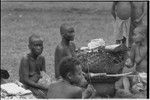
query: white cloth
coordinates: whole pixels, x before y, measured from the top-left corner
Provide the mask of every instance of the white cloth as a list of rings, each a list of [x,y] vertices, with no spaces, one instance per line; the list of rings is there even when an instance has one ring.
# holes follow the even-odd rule
[[[88,43],[88,48],[90,49],[94,49],[100,46],[105,46],[105,41],[103,39],[99,38],[100,39],[92,39],[90,43]]]
[[[33,93],[29,90],[27,90],[21,87],[14,83],[5,83],[7,84],[2,84],[1,87],[1,89],[7,93],[9,95],[21,95]]]

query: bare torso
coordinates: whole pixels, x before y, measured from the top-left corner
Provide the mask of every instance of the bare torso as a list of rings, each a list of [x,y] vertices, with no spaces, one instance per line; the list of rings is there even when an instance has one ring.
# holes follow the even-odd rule
[[[80,97],[81,99],[82,95],[83,94],[78,93],[80,94],[78,95],[75,94],[79,94],[75,92],[81,89],[79,89],[79,88],[70,84],[69,83],[62,80],[57,81],[59,82],[53,83],[51,84],[48,91],[47,96],[47,98],[76,98]]]
[[[70,44],[71,45],[67,46],[60,44],[60,48],[62,48],[63,54],[62,53],[62,58],[66,56],[73,57],[75,54],[75,48],[73,44],[74,43],[70,43]]]
[[[74,43],[70,43],[69,46],[63,45],[61,42],[57,47],[55,53],[55,76],[57,79],[60,75],[59,74],[59,66],[58,66],[60,61],[65,57],[74,57],[75,55],[75,44]]]

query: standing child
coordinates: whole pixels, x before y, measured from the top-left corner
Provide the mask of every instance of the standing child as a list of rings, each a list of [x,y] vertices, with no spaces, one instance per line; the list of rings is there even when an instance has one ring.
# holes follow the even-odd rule
[[[127,48],[129,45],[128,41],[129,35],[130,24],[131,8],[131,4],[130,2],[114,1],[112,6],[112,10],[111,12],[113,16],[115,19],[114,35],[114,37],[116,41],[117,44],[123,43],[126,44]]]
[[[144,2],[130,2],[114,1],[112,8],[112,14],[116,21],[115,29],[114,34],[114,35],[116,39],[116,43],[119,43],[123,41],[128,46],[126,47],[131,47],[131,46],[133,42],[133,41],[132,37],[134,33],[133,32],[133,31],[137,26],[142,24],[143,23],[142,20],[145,14],[145,10],[144,9],[145,7]]]
[[[43,50],[43,42],[42,38],[38,35],[37,35],[34,34],[29,37],[29,44],[28,46],[30,50],[30,53],[23,57],[21,60],[19,72],[20,82],[24,84],[26,88],[30,89],[36,97],[43,98],[45,98],[47,91],[48,88],[45,86],[38,83],[38,82],[42,77],[41,72],[46,72],[45,65],[45,59],[41,54]]]

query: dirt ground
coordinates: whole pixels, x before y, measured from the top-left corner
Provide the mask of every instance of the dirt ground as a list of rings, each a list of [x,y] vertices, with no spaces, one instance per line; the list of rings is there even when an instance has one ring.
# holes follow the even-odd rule
[[[57,6],[62,4],[58,3],[53,7],[50,8],[52,9],[47,9],[49,8],[43,10],[39,9],[38,10],[34,9],[11,9],[11,4],[7,5],[6,4],[2,4],[3,8],[5,8],[6,6],[7,10],[3,9],[1,13],[1,67],[8,70],[10,74],[9,82],[12,81],[18,80],[18,75],[20,60],[22,56],[29,52],[28,47],[28,37],[33,33],[37,33],[41,35],[44,39],[44,48],[43,55],[45,56],[46,60],[46,67],[48,75],[50,76],[53,81],[54,79],[54,51],[56,46],[61,40],[59,32],[59,28],[61,24],[67,22],[72,23],[75,29],[75,42],[77,46],[77,47],[86,46],[88,42],[92,39],[99,38],[103,38],[106,42],[106,44],[113,44],[114,41],[112,37],[113,37],[113,23],[114,19],[111,15],[109,10],[105,10],[102,6],[99,11],[93,6],[88,7],[88,6],[84,7],[84,9],[80,9],[79,7],[85,6],[85,3],[81,4],[77,7],[66,6],[62,6],[58,9]],[[97,4],[96,8],[99,5]],[[61,8],[65,7],[65,9]],[[30,6],[31,8],[31,3]],[[18,6],[21,7],[23,6]]]

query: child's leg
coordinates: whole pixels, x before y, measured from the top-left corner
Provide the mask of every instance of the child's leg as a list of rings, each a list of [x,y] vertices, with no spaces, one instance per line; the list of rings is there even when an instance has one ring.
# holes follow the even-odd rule
[[[121,43],[120,39],[121,40],[123,35],[122,32],[122,26],[123,20],[122,20],[117,17],[117,18],[114,24],[114,31],[113,36],[116,41],[116,44],[120,44]]]
[[[115,82],[115,88],[116,90],[124,88],[123,87],[123,78],[120,78],[119,80]]]
[[[33,94],[36,98],[45,99],[47,94],[47,91],[46,90],[42,90],[35,88],[30,87],[29,89],[31,90]]]
[[[130,82],[128,78],[127,77],[123,77],[123,83],[124,89],[125,91],[130,93]]]

